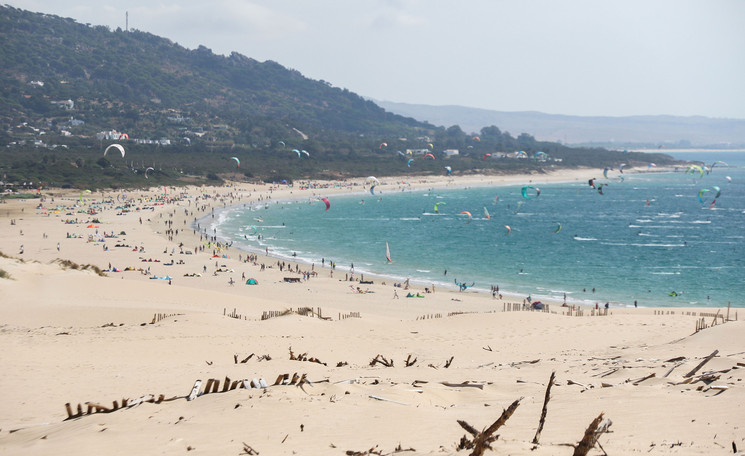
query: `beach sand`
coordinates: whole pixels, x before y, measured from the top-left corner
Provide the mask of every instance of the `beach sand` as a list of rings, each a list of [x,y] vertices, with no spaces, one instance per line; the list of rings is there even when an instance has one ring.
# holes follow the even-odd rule
[[[355,186],[317,190],[246,184],[209,188],[167,189],[178,201],[155,202],[164,190],[127,191],[128,201],[141,201],[127,213],[110,204],[96,214],[77,213],[80,194],[58,190],[44,191],[45,200],[11,200],[0,207],[0,268],[10,278],[0,278],[0,363],[0,453],[10,455],[65,454],[260,454],[264,455],[425,454],[470,454],[473,449],[457,449],[464,436],[474,439],[457,421],[465,421],[478,433],[494,423],[515,400],[519,404],[491,444],[495,454],[570,455],[592,421],[601,414],[613,422],[589,454],[733,454],[733,446],[745,450],[743,378],[745,374],[745,331],[736,309],[611,309],[608,315],[597,316],[592,308],[570,310],[552,302],[548,312],[506,311],[523,303],[501,301],[488,294],[412,286],[425,298],[404,298],[406,292],[380,277],[365,285],[343,281],[344,271],[317,267],[311,279],[288,284],[284,277],[303,278],[300,273],[278,270],[276,258],[259,255],[254,263],[243,262],[247,254],[230,248],[213,259],[212,247],[193,253],[202,243],[189,224],[216,209],[257,200],[295,198],[363,191],[360,179]],[[412,183],[412,187],[492,185],[506,183],[587,180],[596,169],[548,175],[430,178]],[[556,376],[541,437],[533,444],[552,371]],[[121,196],[121,192],[84,194],[89,201]],[[73,269],[88,264],[105,271],[110,266],[131,271],[97,273],[93,268]],[[199,378],[201,395],[189,402],[186,398]],[[243,380],[267,383],[267,388],[241,388]],[[259,281],[257,286],[245,286],[242,273]],[[214,392],[203,392],[210,378],[218,382]],[[397,180],[389,177],[380,185],[392,187]],[[697,370],[697,366],[716,350],[716,355]],[[311,266],[300,264],[297,270],[311,272]],[[695,332],[702,319],[708,328]]]

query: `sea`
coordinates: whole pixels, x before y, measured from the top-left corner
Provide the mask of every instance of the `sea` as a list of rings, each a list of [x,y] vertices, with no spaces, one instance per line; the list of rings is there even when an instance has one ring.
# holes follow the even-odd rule
[[[467,291],[491,292],[496,286],[506,299],[556,300],[588,305],[680,307],[744,307],[745,275],[745,151],[688,151],[668,153],[679,159],[706,163],[703,175],[696,169],[659,172],[651,165],[642,168],[598,170],[594,188],[587,182],[460,187],[455,177],[447,187],[413,190],[407,185],[380,178],[381,184],[352,194],[311,196],[306,190],[302,200],[267,201],[227,208],[214,218],[201,220],[219,239],[247,252],[266,252],[281,260],[305,262],[318,272],[335,265],[335,277],[350,273],[392,282],[410,281],[424,286],[449,287],[468,286]],[[320,198],[328,196],[329,208]]]

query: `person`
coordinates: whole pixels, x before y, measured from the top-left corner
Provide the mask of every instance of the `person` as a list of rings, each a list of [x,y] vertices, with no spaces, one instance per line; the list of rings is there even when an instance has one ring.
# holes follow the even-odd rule
[[[394,294],[393,298],[395,299],[399,299],[399,297],[397,293],[397,291],[394,287]]]
[[[635,300],[634,303],[634,307],[637,308],[637,300]]]
[[[59,253],[60,249],[60,244],[58,241],[56,248],[57,246],[57,250]]]
[[[606,302],[605,304],[605,308],[606,310],[609,309],[609,302]]]

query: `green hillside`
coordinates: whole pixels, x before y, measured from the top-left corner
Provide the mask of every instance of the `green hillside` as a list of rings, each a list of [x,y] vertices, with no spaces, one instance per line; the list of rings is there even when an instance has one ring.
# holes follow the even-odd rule
[[[479,172],[496,173],[522,169],[585,165],[602,166],[624,163],[670,162],[668,156],[647,157],[595,149],[570,149],[554,143],[537,142],[527,133],[514,138],[495,127],[484,128],[478,141],[457,127],[438,127],[388,112],[358,95],[325,82],[312,80],[273,61],[260,62],[239,54],[217,55],[203,46],[191,51],[169,40],[148,33],[81,24],[69,19],[0,6],[0,159],[2,182],[26,182],[75,187],[121,187],[188,182],[218,182],[220,178],[272,180],[307,178],[340,178],[373,174],[442,174],[445,165],[451,166],[454,174]],[[549,153],[550,161],[500,159],[484,160],[485,153],[510,152],[524,150],[531,156],[539,150]],[[102,153],[108,145],[118,141],[126,148],[126,157]],[[431,152],[436,160],[421,160],[421,155],[404,156],[407,149]],[[445,149],[459,149],[459,155],[445,160]],[[146,167],[154,167],[147,182],[143,179]],[[416,166],[407,166],[409,157],[417,157]],[[240,159],[240,168],[231,157]]]

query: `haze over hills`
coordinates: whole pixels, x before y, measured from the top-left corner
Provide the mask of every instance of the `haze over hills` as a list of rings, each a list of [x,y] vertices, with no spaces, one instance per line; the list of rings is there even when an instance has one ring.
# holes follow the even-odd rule
[[[336,179],[350,176],[445,173],[444,159],[454,175],[479,173],[490,174],[564,167],[663,164],[675,162],[672,157],[661,154],[629,154],[588,147],[566,147],[558,143],[536,140],[529,129],[511,134],[499,125],[485,125],[474,136],[456,126],[443,127],[392,113],[357,94],[322,81],[316,81],[272,61],[260,62],[240,54],[218,55],[202,45],[192,51],[162,37],[143,32],[80,24],[70,19],[0,5],[0,163],[0,179],[13,182],[41,182],[85,188],[141,184],[146,169],[154,168],[147,177],[150,182],[174,183],[188,177],[218,181],[220,176],[277,181],[316,177]],[[105,146],[115,141],[125,144],[127,158],[104,156]],[[549,160],[534,159],[538,151],[548,155]]]
[[[656,116],[599,117],[559,115],[531,111],[523,112],[507,112],[457,106],[437,106],[410,104],[375,100],[376,104],[393,113],[438,125],[457,125],[467,132],[477,132],[487,125],[497,125],[501,130],[516,135],[527,131],[538,140],[561,142],[568,145],[593,145],[613,148],[636,147],[656,148],[661,147],[695,147],[736,148],[745,146],[745,119],[721,119],[698,116],[686,117],[661,115]]]

